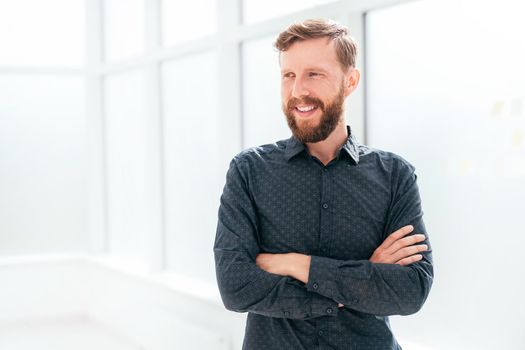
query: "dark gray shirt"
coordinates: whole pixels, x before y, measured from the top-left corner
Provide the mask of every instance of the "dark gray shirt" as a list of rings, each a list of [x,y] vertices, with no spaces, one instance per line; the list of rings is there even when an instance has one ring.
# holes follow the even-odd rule
[[[236,312],[248,312],[243,349],[255,350],[286,349],[400,349],[390,328],[388,315],[410,315],[421,308],[428,295],[433,279],[432,255],[428,237],[424,243],[430,247],[419,262],[407,266],[371,263],[368,259],[389,234],[408,224],[415,228],[411,234],[422,233],[426,235],[420,197],[413,166],[401,157],[392,153],[374,149],[358,143],[348,127],[349,137],[335,159],[325,166],[308,152],[306,146],[293,137],[279,142],[242,151],[231,161],[220,205],[214,250],[218,285],[225,307]],[[266,272],[255,264],[256,255],[263,252],[272,253],[298,252],[312,256],[308,283]],[[344,308],[338,308],[338,303],[344,304]]]

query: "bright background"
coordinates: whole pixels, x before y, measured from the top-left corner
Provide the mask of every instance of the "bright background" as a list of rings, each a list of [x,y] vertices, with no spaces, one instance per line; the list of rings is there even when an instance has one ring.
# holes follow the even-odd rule
[[[353,1],[157,0],[0,0],[0,281],[0,349],[240,349],[245,316],[224,311],[217,293],[212,251],[219,200],[229,160],[242,149],[290,136],[280,108],[278,60],[272,44],[278,33],[295,20],[317,17],[332,18],[349,27],[359,46],[358,68],[364,73],[360,88],[347,101],[347,120],[362,143],[399,154],[416,166],[426,223],[434,251],[436,279],[428,301],[419,313],[406,317],[392,316],[391,325],[404,349],[525,349],[524,266],[520,249],[525,245],[525,231],[521,226],[525,188],[525,24],[522,20],[525,7],[519,0],[395,0]]]

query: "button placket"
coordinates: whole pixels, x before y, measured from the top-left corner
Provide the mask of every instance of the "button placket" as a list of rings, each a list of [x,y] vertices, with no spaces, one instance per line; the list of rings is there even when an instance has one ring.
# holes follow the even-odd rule
[[[319,202],[321,212],[319,233],[320,237],[319,242],[319,255],[327,255],[329,252],[328,248],[329,248],[328,244],[330,240],[331,230],[330,232],[331,218],[331,203],[330,203],[332,199],[330,195],[331,179],[332,172],[333,168],[333,163],[328,165],[323,165],[320,170],[320,177],[321,181],[320,192],[320,204]]]

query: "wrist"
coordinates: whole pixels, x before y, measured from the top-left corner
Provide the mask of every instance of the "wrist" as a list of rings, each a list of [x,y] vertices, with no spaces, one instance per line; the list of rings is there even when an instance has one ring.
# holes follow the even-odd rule
[[[308,279],[311,257],[307,255],[298,253],[290,253],[291,263],[287,265],[289,276],[301,281],[306,284]]]

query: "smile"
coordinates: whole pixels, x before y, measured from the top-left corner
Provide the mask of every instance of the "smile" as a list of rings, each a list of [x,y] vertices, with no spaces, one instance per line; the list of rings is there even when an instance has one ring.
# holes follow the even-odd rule
[[[307,112],[312,110],[317,107],[313,106],[304,106],[300,107],[298,106],[295,108],[301,112]]]
[[[312,114],[316,111],[318,107],[314,105],[310,105],[306,106],[296,106],[294,109],[297,114],[304,117],[310,116]]]

